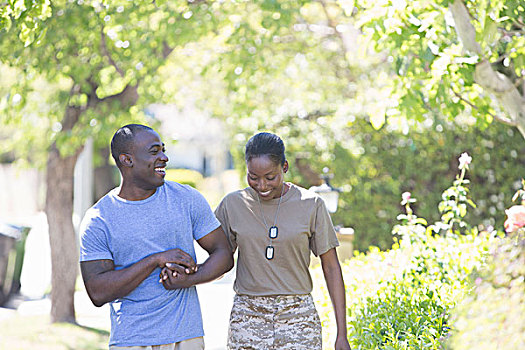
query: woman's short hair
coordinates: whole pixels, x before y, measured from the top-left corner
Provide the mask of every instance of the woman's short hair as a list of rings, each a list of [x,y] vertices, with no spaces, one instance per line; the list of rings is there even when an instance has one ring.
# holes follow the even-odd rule
[[[247,162],[254,158],[266,155],[274,162],[283,166],[286,160],[285,155],[285,147],[283,142],[281,138],[274,134],[266,132],[261,132],[251,137],[246,144],[245,149],[245,161]]]

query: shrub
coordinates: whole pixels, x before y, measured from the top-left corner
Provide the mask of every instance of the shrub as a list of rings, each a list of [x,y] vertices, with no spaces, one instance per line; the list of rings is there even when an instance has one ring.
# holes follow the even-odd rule
[[[525,349],[525,223],[523,216],[525,201],[525,180],[523,184],[524,189],[517,192],[513,200],[522,197],[522,204],[514,206],[515,210],[506,210],[507,216],[506,228],[508,232],[508,236],[500,235],[495,245],[491,245],[489,263],[478,274],[474,274],[471,279],[472,292],[465,299],[453,317],[457,330],[452,336],[448,345],[455,350],[472,349],[499,349],[504,350]]]
[[[202,181],[203,177],[198,171],[189,169],[167,169],[166,172],[165,180],[179,182],[177,183],[185,184],[189,185],[195,188],[197,188]]]
[[[417,218],[410,206],[417,201],[405,192],[401,204],[407,213],[398,215],[399,224],[393,228],[394,244],[391,250],[383,252],[376,248],[372,249],[366,254],[359,254],[342,266],[346,286],[348,315],[349,337],[353,349],[442,349],[444,341],[449,335],[453,327],[450,321],[451,312],[469,291],[471,274],[481,270],[485,263],[490,247],[496,239],[495,233],[478,232],[476,228],[470,230],[463,219],[467,205],[475,206],[468,196],[468,182],[464,181],[465,167],[452,186],[446,190],[442,198],[446,205],[439,206],[443,220],[429,226],[424,218]],[[322,287],[321,316],[325,327],[328,331],[324,339],[327,345],[334,329],[330,304]]]

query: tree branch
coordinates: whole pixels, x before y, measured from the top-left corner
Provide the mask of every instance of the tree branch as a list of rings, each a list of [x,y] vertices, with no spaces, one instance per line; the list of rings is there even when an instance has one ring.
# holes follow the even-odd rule
[[[167,43],[168,42],[163,41],[162,55],[163,59],[166,59],[171,53],[174,49],[174,48],[169,46]]]
[[[492,116],[497,120],[510,125],[516,126],[525,139],[525,102],[518,90],[507,76],[494,70],[488,60],[482,58],[476,65],[474,77],[475,82],[481,86],[490,93],[494,94],[498,101],[509,117],[510,118],[504,118]],[[449,7],[454,19],[456,31],[461,42],[466,51],[482,57],[482,52],[481,47],[476,40],[476,32],[474,27],[471,22],[469,13],[463,1],[461,0],[455,0]],[[512,124],[508,123],[509,119]]]
[[[453,17],[455,24],[455,28],[459,38],[462,43],[465,50],[478,55],[481,56],[482,54],[481,46],[479,44],[476,40],[476,32],[474,27],[470,21],[470,15],[465,5],[462,0],[455,0],[449,7]]]
[[[492,118],[502,123],[506,124],[510,126],[517,126],[517,124],[511,120],[507,118],[496,115],[489,112],[487,112]],[[456,97],[457,97],[472,108],[479,111],[479,107],[478,107],[468,100],[466,99],[461,95],[453,89],[451,89]]]
[[[344,32],[341,32],[336,29],[337,25],[337,24],[330,16],[328,12],[326,0],[318,0],[321,4],[326,18],[328,22],[329,27],[330,27],[334,30],[336,34],[340,39],[342,43],[344,50],[345,54],[347,53],[351,53],[353,48],[350,45],[347,38],[345,37]]]
[[[106,42],[106,36],[104,33],[104,27],[102,26],[100,31],[101,37],[101,49],[103,56],[107,57],[109,61],[109,62],[116,70],[120,75],[122,77],[126,76],[125,75],[125,74],[112,58],[108,50]]]

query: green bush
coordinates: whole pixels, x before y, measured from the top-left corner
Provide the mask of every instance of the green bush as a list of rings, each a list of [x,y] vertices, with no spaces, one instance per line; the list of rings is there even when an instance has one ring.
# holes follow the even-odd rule
[[[407,257],[404,264],[390,279],[377,281],[379,287],[375,293],[359,303],[350,306],[349,335],[353,349],[441,349],[440,345],[452,326],[449,323],[450,312],[468,291],[470,274],[480,268],[493,236],[473,232],[467,235],[442,237],[438,236],[434,237],[427,233],[424,240],[409,241],[405,238],[389,252],[385,252],[385,256],[397,251],[393,256],[403,255]],[[371,254],[370,259],[376,258]]]
[[[457,350],[469,349],[484,350],[494,349],[505,350],[525,349],[525,230],[521,229],[507,236],[501,236],[491,248],[491,254],[488,266],[478,274],[472,276],[471,282],[472,290],[458,309],[453,318],[456,329],[449,343],[450,348]]]
[[[497,240],[496,233],[478,232],[476,228],[466,229],[468,225],[462,220],[466,215],[464,204],[474,205],[468,197],[468,182],[464,178],[467,164],[452,186],[445,190],[440,208],[443,221],[428,225],[426,220],[417,217],[410,206],[416,202],[408,193],[404,193],[401,205],[405,207],[406,213],[398,215],[399,224],[393,229],[394,241],[392,249],[383,252],[374,247],[366,254],[360,253],[342,265],[347,297],[349,339],[353,349],[443,349],[446,340],[455,329],[450,319],[454,308],[469,294],[471,275],[480,272],[486,263],[490,248]],[[330,303],[322,286],[317,292],[323,323],[328,331],[325,337],[325,344],[333,335],[333,323]]]
[[[365,253],[370,245],[377,246],[383,249],[389,249],[393,243],[391,231],[396,222],[395,218],[400,209],[398,198],[400,193],[407,191],[417,194],[419,200],[415,208],[419,215],[431,222],[439,220],[441,215],[436,209],[442,198],[442,191],[448,187],[458,170],[457,156],[466,150],[474,159],[468,177],[472,184],[471,196],[477,204],[476,208],[468,211],[464,221],[480,225],[480,230],[490,226],[503,230],[504,211],[511,203],[512,192],[519,186],[519,179],[523,176],[525,160],[525,143],[522,136],[503,125],[494,122],[487,130],[474,127],[465,132],[461,127],[448,125],[436,119],[435,126],[443,127],[441,132],[411,130],[405,135],[383,129],[377,131],[364,122],[357,120],[349,130],[348,139],[356,144],[352,147],[341,144],[334,144],[334,158],[328,163],[317,162],[312,151],[311,163],[320,174],[323,166],[328,166],[333,173],[332,186],[352,189],[341,193],[338,210],[332,216],[335,224],[355,228],[354,246]]]
[[[368,253],[357,253],[355,257],[342,264],[343,274],[346,288],[348,317],[348,334],[353,349],[441,349],[440,345],[454,327],[449,317],[456,306],[468,293],[470,289],[470,275],[482,269],[489,253],[489,248],[497,239],[494,234],[480,233],[474,230],[464,235],[454,235],[438,236],[425,232],[420,238],[411,241],[407,237],[395,242],[392,249],[385,252],[373,247]],[[335,334],[332,306],[324,283],[316,285],[314,292],[324,328],[323,342],[329,346]],[[312,271],[315,280],[322,280],[322,270],[318,267]]]
[[[198,171],[189,169],[167,169],[166,172],[165,180],[179,182],[177,183],[186,184],[196,188],[199,186],[203,179],[203,177]]]

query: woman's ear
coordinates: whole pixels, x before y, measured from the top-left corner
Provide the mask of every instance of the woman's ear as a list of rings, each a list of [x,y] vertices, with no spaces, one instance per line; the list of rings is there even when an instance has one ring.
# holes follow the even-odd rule
[[[286,173],[287,173],[289,166],[288,162],[286,159],[283,165],[283,172]]]
[[[128,154],[127,154],[124,153],[119,155],[119,160],[121,164],[127,167],[131,167],[133,164],[132,157]]]

